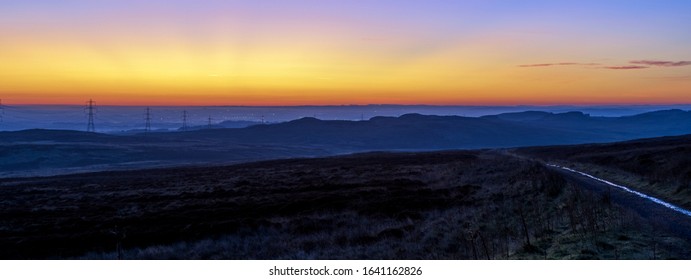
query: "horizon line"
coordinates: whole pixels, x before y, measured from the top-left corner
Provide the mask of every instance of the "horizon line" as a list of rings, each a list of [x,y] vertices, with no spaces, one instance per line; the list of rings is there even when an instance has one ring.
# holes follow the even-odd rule
[[[103,104],[99,105],[95,99],[95,106],[104,107],[251,107],[266,107],[264,108],[279,107],[283,108],[290,107],[356,107],[379,106],[416,107],[476,107],[480,108],[485,107],[606,107],[610,106],[621,107],[641,107],[664,106],[691,106],[691,103],[572,103],[536,104],[427,104],[423,103],[419,104],[398,104],[394,103],[368,104],[312,104],[290,105],[248,105],[226,104],[221,105],[185,104],[158,104],[154,105],[138,104]],[[58,104],[40,103],[24,103],[8,104],[4,98],[2,104],[3,107],[18,106],[84,106],[84,104],[76,104],[62,103]]]

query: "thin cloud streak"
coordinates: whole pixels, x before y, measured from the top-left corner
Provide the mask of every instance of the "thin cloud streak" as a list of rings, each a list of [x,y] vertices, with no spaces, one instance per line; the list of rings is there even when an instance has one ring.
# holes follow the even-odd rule
[[[618,70],[629,70],[642,69],[651,68],[647,66],[631,65],[628,65],[624,66],[611,66],[601,67],[605,69]]]
[[[651,60],[633,60],[628,62],[634,65],[615,65],[596,67],[601,69],[620,70],[626,70],[645,69],[653,67],[676,67],[689,66],[691,65],[691,61],[673,61]],[[588,63],[566,62],[561,62],[559,63],[550,63],[528,64],[518,65],[516,66],[525,68],[534,67],[540,67],[563,66],[599,66],[603,64],[597,63]]]
[[[630,61],[631,64],[637,64],[653,66],[668,67],[676,67],[687,66],[691,65],[691,61],[667,61],[647,60],[633,60],[635,61]]]

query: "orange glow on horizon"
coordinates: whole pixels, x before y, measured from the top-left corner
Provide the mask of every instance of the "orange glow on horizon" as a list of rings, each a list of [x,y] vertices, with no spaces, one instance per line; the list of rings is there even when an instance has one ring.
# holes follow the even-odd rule
[[[603,29],[596,23],[583,23],[572,7],[546,7],[569,12],[558,18],[545,17],[542,13],[533,14],[538,20],[515,18],[520,14],[510,11],[497,15],[488,13],[476,18],[472,9],[452,10],[460,3],[431,5],[429,14],[414,16],[424,12],[411,1],[394,8],[410,12],[412,17],[397,16],[384,10],[373,10],[373,15],[362,14],[361,4],[330,3],[308,8],[301,2],[282,1],[266,6],[241,3],[179,1],[165,6],[123,0],[105,4],[92,1],[75,1],[74,7],[46,6],[39,9],[29,5],[24,10],[0,12],[5,19],[0,24],[0,97],[7,104],[80,104],[91,98],[104,105],[243,105],[250,106],[376,104],[487,105],[628,104],[691,104],[691,64],[687,44],[669,41],[675,29],[668,28],[664,38],[658,32],[642,33],[638,20],[632,20],[615,33]],[[651,58],[659,59],[658,64],[631,64]],[[452,11],[466,11],[467,21]],[[75,14],[72,8],[81,8],[90,13]],[[581,10],[589,15],[594,9]],[[608,14],[599,21],[610,20]]]

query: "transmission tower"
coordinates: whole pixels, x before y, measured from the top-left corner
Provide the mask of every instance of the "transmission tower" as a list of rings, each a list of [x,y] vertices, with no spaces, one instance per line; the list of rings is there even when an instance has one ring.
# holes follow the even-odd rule
[[[146,108],[145,123],[145,132],[150,132],[151,130],[151,119],[150,108],[148,107]]]
[[[183,131],[187,131],[188,127],[187,122],[188,115],[186,110],[184,111],[183,112],[183,124],[182,129]]]
[[[210,115],[208,118],[208,127],[211,128],[212,126],[212,119]]]
[[[94,117],[94,102],[91,98],[87,103],[87,105],[86,109],[88,112],[88,117],[87,132],[95,132]]]

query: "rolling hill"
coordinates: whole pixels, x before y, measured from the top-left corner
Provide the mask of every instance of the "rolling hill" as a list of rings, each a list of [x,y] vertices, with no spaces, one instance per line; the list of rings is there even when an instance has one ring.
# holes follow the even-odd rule
[[[578,112],[562,113],[530,112],[502,114],[475,118],[454,116],[436,116],[408,114],[397,117],[375,117],[365,121],[325,121],[314,118],[305,118],[283,123],[259,125],[234,129],[209,129],[178,132],[123,135],[95,134],[74,131],[34,130],[11,132],[0,132],[0,176],[34,176],[100,170],[206,164],[234,163],[278,158],[309,157],[372,151],[409,151],[496,148],[612,142],[639,138],[686,134],[691,133],[691,112],[679,110],[666,110],[625,117],[594,117]]]

